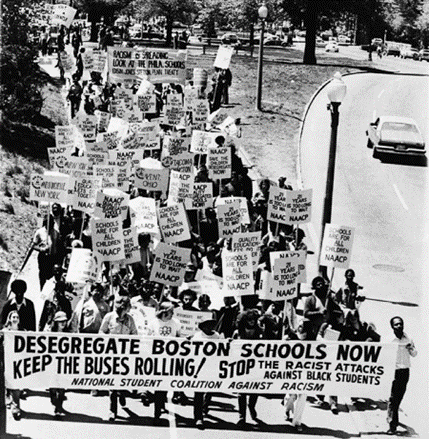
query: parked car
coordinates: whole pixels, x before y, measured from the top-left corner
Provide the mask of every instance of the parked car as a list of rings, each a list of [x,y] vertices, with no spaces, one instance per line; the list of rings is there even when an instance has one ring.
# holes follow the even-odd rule
[[[325,47],[327,43],[320,37],[316,37],[316,47],[323,48]]]
[[[273,35],[267,35],[264,40],[264,46],[279,46],[286,45],[286,41],[281,39],[279,36]]]
[[[351,38],[345,35],[340,35],[338,38],[338,44],[341,45],[347,45],[351,44]]]
[[[373,38],[371,42],[371,45],[376,46],[382,46],[383,44],[383,40],[380,38]]]
[[[419,56],[419,52],[417,49],[411,48],[404,48],[400,50],[400,57],[404,59],[410,58],[416,60],[418,60]]]
[[[425,143],[422,135],[415,121],[411,118],[395,116],[381,116],[374,122],[370,123],[368,130],[366,132],[368,139],[367,144],[368,148],[373,148],[373,157],[380,158],[381,153],[400,155],[422,156],[426,154]]]
[[[328,52],[339,52],[339,47],[337,43],[335,42],[328,42],[325,47],[325,51]]]
[[[225,34],[220,38],[221,44],[233,46],[234,48],[238,48],[241,47],[241,42],[238,38],[236,34],[229,32]]]
[[[423,49],[419,51],[418,57],[419,61],[420,61],[424,60],[429,61],[429,49]]]

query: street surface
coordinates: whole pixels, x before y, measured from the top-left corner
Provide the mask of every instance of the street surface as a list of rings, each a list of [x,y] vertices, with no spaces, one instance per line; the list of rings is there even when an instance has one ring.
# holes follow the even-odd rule
[[[357,281],[365,287],[363,293],[369,298],[383,301],[367,300],[361,307],[362,319],[375,323],[384,342],[393,339],[389,323],[390,316],[398,314],[405,318],[405,330],[414,340],[420,355],[413,360],[410,383],[401,408],[400,421],[411,436],[427,437],[428,378],[427,353],[427,294],[422,294],[426,263],[423,251],[427,245],[427,214],[424,209],[427,198],[427,168],[381,162],[372,158],[372,151],[366,148],[365,130],[375,111],[379,114],[394,112],[415,117],[428,142],[427,104],[428,100],[428,77],[363,74],[345,77],[349,93],[340,108],[340,120],[333,214],[333,222],[356,227],[352,264],[357,273]],[[234,396],[215,396],[204,432],[193,427],[192,406],[168,405],[170,424],[154,427],[152,423],[153,407],[144,407],[137,399],[127,398],[127,408],[119,410],[116,423],[108,423],[108,396],[92,397],[88,393],[68,392],[64,407],[67,413],[63,419],[55,420],[47,391],[30,392],[28,398],[22,402],[23,418],[17,423],[8,412],[7,437],[40,439],[63,438],[97,438],[119,436],[126,438],[224,438],[226,433],[232,438],[254,438],[277,437],[281,434],[296,438],[297,434],[284,419],[283,407],[278,399],[259,398],[256,408],[262,423],[257,426],[252,420],[244,430],[234,426],[238,420],[237,401]],[[317,436],[341,438],[363,437],[384,439],[387,428],[385,401],[370,401],[360,404],[339,398],[339,415],[333,415],[328,407],[319,407],[312,398],[307,404],[303,417],[304,431],[298,436],[306,438]],[[329,139],[329,113],[326,109],[326,96],[322,90],[311,106],[305,122],[301,146],[304,187],[312,187],[314,204],[312,229],[308,232],[310,248],[317,250]],[[28,297],[35,302],[38,318],[43,305],[38,287],[36,259],[32,257],[22,275],[29,285]],[[393,64],[400,70],[403,63],[410,69],[422,70],[423,66],[411,60],[381,60]],[[316,254],[309,263],[309,278],[316,274]],[[343,280],[343,272],[339,269],[334,278],[334,288],[338,288]],[[269,177],[276,179],[283,172],[280,163]]]

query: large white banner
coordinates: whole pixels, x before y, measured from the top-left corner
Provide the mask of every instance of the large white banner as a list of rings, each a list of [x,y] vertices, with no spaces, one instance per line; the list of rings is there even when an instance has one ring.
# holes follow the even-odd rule
[[[15,389],[30,388],[35,390],[50,388],[79,389],[181,390],[222,392],[227,393],[239,392],[265,394],[303,393],[313,395],[341,395],[385,400],[389,397],[395,370],[395,362],[398,345],[391,343],[316,341],[232,340],[188,340],[184,338],[156,338],[121,335],[46,333],[5,331],[5,372],[6,388]]]
[[[108,67],[109,77],[114,81],[133,81],[137,79],[146,79],[153,83],[184,83],[186,76],[186,53],[182,52],[162,49],[148,48],[142,48],[108,47]]]

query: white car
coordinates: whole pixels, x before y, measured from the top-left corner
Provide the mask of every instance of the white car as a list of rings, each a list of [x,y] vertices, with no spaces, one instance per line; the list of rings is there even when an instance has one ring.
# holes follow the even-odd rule
[[[415,121],[411,118],[396,116],[381,116],[374,122],[370,124],[366,133],[368,137],[367,146],[373,149],[373,157],[381,159],[380,154],[389,154],[415,156],[424,156],[426,152],[424,139]]]
[[[332,41],[328,43],[327,44],[325,47],[325,51],[328,52],[339,52],[339,47],[337,43]]]

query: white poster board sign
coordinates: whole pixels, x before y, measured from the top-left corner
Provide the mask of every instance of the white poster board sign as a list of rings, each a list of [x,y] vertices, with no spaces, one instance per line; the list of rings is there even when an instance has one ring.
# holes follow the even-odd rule
[[[213,66],[222,69],[228,69],[230,64],[234,49],[232,46],[230,46],[221,45],[218,49],[217,55],[214,62]]]
[[[320,265],[324,266],[341,268],[346,269],[350,266],[352,248],[354,236],[354,228],[346,226],[331,224],[326,224],[324,234],[320,258]]]
[[[157,220],[155,199],[142,197],[137,197],[129,201],[129,205],[132,225],[137,229],[138,233],[147,233],[156,234],[159,232]]]
[[[165,243],[175,243],[191,239],[189,226],[185,209],[182,203],[179,204],[174,204],[164,207],[158,208],[158,218],[159,226]]]
[[[111,219],[92,219],[92,227],[93,249],[95,253],[100,259],[102,261],[119,261],[125,259],[123,230],[121,217]]]
[[[246,249],[241,251],[233,252],[224,249],[222,253],[222,270],[224,283],[223,286],[225,296],[233,296],[250,295],[254,294],[254,287],[252,263],[252,256],[250,251]]]
[[[92,255],[92,251],[90,249],[82,248],[73,248],[72,251],[66,277],[66,282],[84,284],[87,282],[91,282],[97,280],[98,265],[96,257]]]

